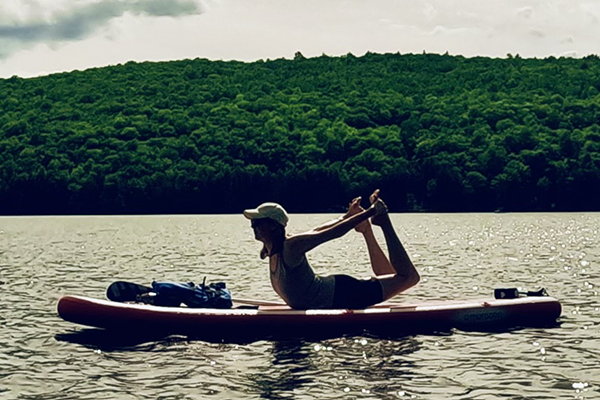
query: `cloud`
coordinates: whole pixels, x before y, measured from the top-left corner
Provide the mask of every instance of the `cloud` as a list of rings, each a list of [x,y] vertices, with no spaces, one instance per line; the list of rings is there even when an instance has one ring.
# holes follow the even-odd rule
[[[34,44],[42,42],[73,41],[84,39],[111,20],[122,16],[126,13],[144,16],[167,17],[176,17],[199,14],[201,10],[195,0],[102,0],[97,2],[86,4],[77,8],[73,8],[67,11],[57,12],[49,17],[27,21],[0,22],[0,48],[0,57],[4,57],[11,53],[11,49],[15,49],[27,43]]]
[[[534,11],[532,7],[531,6],[527,6],[527,7],[518,8],[516,11],[516,15],[524,19],[529,20],[533,17],[534,13]]]
[[[546,35],[543,31],[535,29],[531,29],[529,33],[530,33],[531,36],[538,38],[544,38]]]
[[[27,77],[50,73],[110,65],[131,61],[160,61],[200,57],[210,59],[252,61],[259,59],[291,58],[299,50],[306,56],[353,54],[360,55],[366,52],[419,53],[423,51],[478,56],[505,57],[507,53],[530,57],[600,54],[600,43],[597,38],[600,27],[600,1],[582,0],[507,0],[494,2],[477,0],[380,0],[374,3],[361,0],[326,1],[318,0],[0,0],[0,77],[18,76]],[[164,19],[148,16],[173,16]]]

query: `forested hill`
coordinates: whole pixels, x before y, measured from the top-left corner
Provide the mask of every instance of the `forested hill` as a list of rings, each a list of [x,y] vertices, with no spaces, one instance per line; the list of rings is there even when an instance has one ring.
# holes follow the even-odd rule
[[[266,200],[279,201],[292,212],[340,211],[354,195],[367,195],[378,186],[392,211],[600,210],[600,59],[594,55],[581,59],[466,58],[444,55],[377,55],[306,58],[298,53],[294,60],[261,61],[250,63],[211,61],[202,59],[157,63],[135,63],[28,79],[14,78],[0,80],[0,214],[107,213],[235,213]]]

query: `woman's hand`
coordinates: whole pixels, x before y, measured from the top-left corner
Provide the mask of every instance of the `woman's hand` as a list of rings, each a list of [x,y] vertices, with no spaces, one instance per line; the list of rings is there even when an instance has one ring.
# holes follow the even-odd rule
[[[352,200],[349,206],[348,211],[342,218],[345,219],[364,211],[360,204],[362,197],[357,197]],[[366,220],[356,225],[354,229],[358,232],[363,233],[369,229],[370,225],[369,221]]]
[[[373,204],[370,207],[375,209],[375,215],[373,216],[378,216],[386,214],[388,211],[388,209],[385,203],[381,199],[377,198]]]
[[[375,215],[371,217],[371,224],[381,226],[386,222],[384,221],[389,221],[389,217],[387,217],[388,210],[386,204],[380,199],[379,194],[379,188],[370,196],[371,207],[370,208],[375,210]]]

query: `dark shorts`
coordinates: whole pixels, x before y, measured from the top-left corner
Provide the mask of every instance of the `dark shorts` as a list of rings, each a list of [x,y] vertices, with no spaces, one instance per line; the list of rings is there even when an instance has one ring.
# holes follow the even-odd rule
[[[335,281],[335,288],[332,308],[358,309],[362,309],[375,304],[379,303],[383,301],[383,290],[381,284],[377,279],[373,278],[366,280],[360,280],[347,275],[334,275]]]

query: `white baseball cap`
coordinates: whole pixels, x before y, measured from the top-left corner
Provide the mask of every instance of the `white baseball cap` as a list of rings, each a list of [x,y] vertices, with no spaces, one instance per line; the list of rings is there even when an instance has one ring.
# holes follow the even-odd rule
[[[269,202],[267,202],[260,205],[255,209],[250,209],[244,210],[243,214],[246,218],[251,220],[265,218],[269,218],[279,223],[285,227],[289,219],[288,215],[284,208],[280,204]]]

